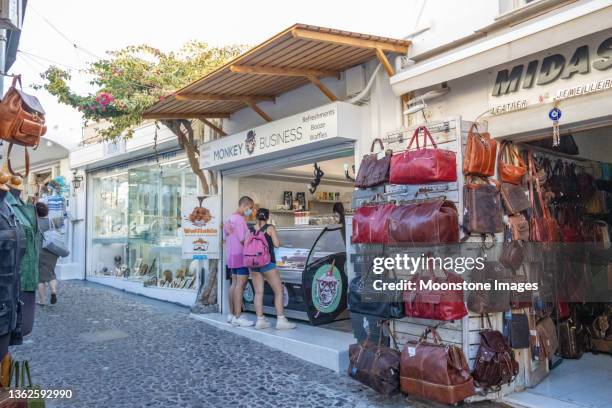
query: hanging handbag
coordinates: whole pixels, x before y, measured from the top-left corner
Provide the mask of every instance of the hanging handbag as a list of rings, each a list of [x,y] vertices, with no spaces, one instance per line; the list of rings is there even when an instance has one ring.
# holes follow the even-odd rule
[[[502,252],[499,259],[500,263],[506,267],[512,270],[518,270],[523,263],[524,259],[524,252],[523,245],[518,241],[512,241],[503,243]]]
[[[547,172],[548,176],[546,186],[551,193],[553,193],[556,198],[561,198],[566,194],[565,179],[565,167],[561,159],[556,159],[554,166],[549,167]]]
[[[525,163],[516,151],[514,146],[511,142],[502,142],[498,157],[498,178],[504,183],[508,183],[514,185],[520,185],[527,171]]]
[[[70,252],[67,247],[64,241],[62,234],[58,231],[52,218],[48,218],[49,225],[49,229],[43,232],[43,240],[42,247],[53,254],[59,257],[65,257],[69,256]]]
[[[491,322],[487,313],[486,318],[490,329],[484,329],[483,317],[481,314],[481,321],[480,342],[474,366],[473,376],[475,385],[482,388],[485,392],[492,391],[496,392],[501,390],[502,384],[509,384],[517,377],[519,370],[519,363],[515,360],[514,351],[507,344],[501,332],[492,329]]]
[[[508,344],[514,349],[518,349],[529,348],[530,344],[530,332],[528,318],[527,314],[511,313],[505,313],[505,322]]]
[[[543,357],[550,359],[554,354],[558,347],[557,331],[555,325],[553,321],[549,316],[545,316],[545,317],[539,320],[536,325],[536,330],[539,342],[542,348]]]
[[[389,216],[388,225],[389,244],[420,245],[427,244],[434,245],[444,243],[454,243],[459,242],[458,212],[453,202],[441,198],[432,200],[400,205],[393,208]]]
[[[394,184],[424,184],[436,182],[453,182],[457,180],[456,167],[456,156],[454,152],[447,150],[439,149],[429,131],[424,125],[416,128],[405,152],[395,153],[391,159],[390,174],[390,182]],[[421,130],[424,132],[424,144],[422,148],[420,147],[418,137]],[[427,139],[431,141],[433,148],[427,148]],[[410,150],[414,141],[416,140],[416,150]]]
[[[400,388],[402,392],[417,396],[443,404],[455,404],[475,394],[473,379],[470,374],[468,365],[462,349],[456,346],[443,344],[435,328],[429,327],[417,341],[410,341],[405,344],[401,354],[400,367]],[[428,342],[427,337],[431,333],[434,342]]]
[[[483,184],[471,183],[464,185],[464,206],[463,227],[468,233],[491,234],[503,232],[503,225],[499,183],[493,181],[494,184]]]
[[[394,204],[379,204],[377,205],[367,205],[359,207],[355,212],[353,216],[353,221],[352,242],[356,244],[358,243],[365,244],[384,243],[389,241],[388,234],[388,223],[389,215],[395,206]]]
[[[489,177],[494,174],[497,151],[497,142],[491,138],[489,132],[481,133],[478,130],[477,124],[475,121],[470,128],[468,134],[463,166],[463,173],[466,175],[476,175],[485,177]]]
[[[385,150],[385,155],[379,159],[377,153],[374,153],[374,146],[378,143],[381,149],[384,150],[384,146],[381,138],[377,138],[371,143],[370,154],[363,156],[355,182],[355,186],[359,188],[366,188],[373,187],[387,183],[389,180],[389,173],[391,157],[393,153],[391,149]]]
[[[510,230],[511,234],[512,240],[519,241],[529,241],[529,223],[525,217],[521,214],[517,214],[508,216],[508,226]]]
[[[501,194],[502,202],[506,211],[509,215],[516,214],[522,211],[529,209],[531,206],[528,196],[522,186],[503,182],[501,185]]]
[[[360,343],[349,345],[349,358],[348,375],[384,396],[390,396],[399,390],[399,380],[400,360],[401,354],[399,350],[394,336],[389,329],[389,334],[393,342],[395,349],[382,345],[383,335],[383,328],[388,326],[388,322],[381,324],[378,345],[369,340],[372,330],[368,334],[368,338]]]
[[[411,280],[415,286],[416,290],[407,290],[404,292],[405,312],[406,316],[428,319],[447,321],[460,319],[467,315],[467,310],[464,301],[463,290],[446,290],[426,289],[421,287],[421,280],[425,285],[428,281],[434,284],[457,283],[461,284],[465,281],[457,274],[443,270],[444,277],[439,277],[431,270],[428,268],[426,274],[420,273],[415,274]]]
[[[495,281],[502,283],[511,283],[511,272],[498,262],[484,262],[484,268],[480,270],[478,269],[473,269],[470,274],[471,282],[480,283],[491,283],[491,290],[474,290],[470,291],[467,301],[467,306],[470,311],[480,314],[504,312],[510,308],[510,292],[506,290],[495,290]]]
[[[530,145],[536,146],[545,149],[570,155],[579,155],[579,149],[572,135],[565,135],[560,137],[559,145],[555,146],[552,137],[548,137],[537,141],[529,142]]]
[[[597,190],[596,186],[595,181],[591,175],[583,171],[576,176],[577,180],[577,188],[579,196],[583,200],[587,200],[591,198],[595,194]]]
[[[551,215],[547,205],[543,198],[540,183],[537,177],[537,172],[532,153],[529,151],[529,164],[530,178],[529,182],[530,186],[530,201],[533,212],[530,221],[530,240],[533,242],[560,242],[560,230],[556,220]],[[535,198],[536,192],[540,206],[536,209]],[[541,216],[535,213],[539,208]]]

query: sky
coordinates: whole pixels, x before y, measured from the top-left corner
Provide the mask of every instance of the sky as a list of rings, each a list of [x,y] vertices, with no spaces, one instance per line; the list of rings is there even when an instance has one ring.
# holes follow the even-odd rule
[[[176,49],[189,40],[198,39],[213,45],[239,44],[256,45],[295,23],[303,23],[398,38],[403,37],[415,30],[418,11],[426,0],[381,0],[374,2],[367,0],[310,0],[306,2],[271,0],[246,1],[242,0],[211,1],[181,0],[166,1],[152,0],[29,0],[16,62],[9,72],[22,74],[24,85],[42,82],[39,75],[52,63],[71,71],[73,78],[71,85],[79,92],[85,94],[95,90],[86,83],[88,78],[78,71],[99,56],[104,56],[106,51],[144,43],[167,51]],[[79,113],[66,105],[60,105],[56,99],[42,90],[32,91],[41,101],[47,113],[48,138],[68,147],[75,146],[81,139],[83,122]],[[402,10],[406,11],[406,1],[410,2],[415,13],[393,13],[394,6],[402,2]],[[81,48],[75,49],[73,42]]]

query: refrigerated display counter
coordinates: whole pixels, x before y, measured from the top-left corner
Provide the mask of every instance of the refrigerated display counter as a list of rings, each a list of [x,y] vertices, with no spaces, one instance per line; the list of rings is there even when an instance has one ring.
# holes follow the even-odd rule
[[[283,283],[285,315],[291,318],[307,321],[314,325],[323,324],[348,317],[347,304],[347,292],[348,282],[345,269],[346,257],[346,248],[341,225],[334,224],[325,226],[319,225],[308,226],[302,225],[291,227],[277,227],[281,247],[276,250],[277,266]],[[272,290],[266,282],[264,289],[264,313],[275,315]],[[253,286],[249,280],[243,295],[246,310],[255,311],[253,302],[254,296]]]

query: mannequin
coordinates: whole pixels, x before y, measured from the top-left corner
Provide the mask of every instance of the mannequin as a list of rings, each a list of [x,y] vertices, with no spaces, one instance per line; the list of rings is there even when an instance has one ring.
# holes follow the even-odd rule
[[[12,267],[13,277],[12,282],[4,280],[1,284],[9,287],[6,293],[9,293],[9,297],[4,304],[10,310],[5,321],[0,318],[0,356],[0,360],[7,354],[12,330],[16,327],[15,310],[16,312],[19,290],[19,258],[20,256],[18,248],[15,247],[11,250],[4,249],[0,250],[3,256],[13,256],[17,263]],[[8,174],[0,170],[0,234],[7,236],[0,237],[0,242],[8,240],[14,240],[19,246],[19,240],[16,239],[17,221],[6,199],[9,189],[6,185],[10,178]],[[9,272],[7,268],[3,273]]]
[[[20,299],[23,303],[23,311],[22,330],[23,336],[28,335],[32,330],[34,322],[35,304],[35,294],[38,284],[38,262],[40,242],[36,214],[34,207],[23,202],[21,198],[21,193],[23,189],[23,183],[21,177],[17,176],[11,176],[7,184],[11,193],[6,196],[7,203],[11,205],[13,211],[17,219],[24,230],[26,242],[25,245],[25,251],[20,263]]]

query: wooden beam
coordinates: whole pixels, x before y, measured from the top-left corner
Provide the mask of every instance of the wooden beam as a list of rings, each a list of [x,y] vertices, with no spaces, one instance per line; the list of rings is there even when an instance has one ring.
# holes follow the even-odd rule
[[[267,122],[272,122],[273,120],[268,114],[258,107],[255,103],[249,102],[247,102],[248,107],[249,106],[259,115]]]
[[[180,113],[144,113],[142,116],[143,119],[156,119],[160,120],[167,119],[192,119],[204,117],[205,118],[229,118],[231,114],[223,112],[182,112]]]
[[[244,102],[249,101],[257,103],[263,101],[275,102],[275,96],[263,95],[235,95],[221,94],[199,93],[186,93],[182,94],[176,94],[174,98],[178,100],[193,101],[233,101]]]
[[[227,133],[223,131],[220,127],[217,126],[213,123],[207,119],[203,117],[198,117],[199,120],[207,126],[211,128],[215,131],[222,136],[227,136]]]
[[[321,92],[325,94],[332,102],[337,101],[338,98],[315,76],[309,75],[308,78],[311,82],[321,90]]]
[[[383,67],[384,67],[390,77],[394,75],[395,73],[394,69],[389,62],[385,54],[384,55],[384,51],[379,48],[376,48],[376,54]]]
[[[294,38],[317,41],[363,48],[380,49],[384,51],[402,54],[407,54],[410,43],[409,41],[403,41],[403,43],[390,43],[377,40],[351,37],[346,35],[309,30],[301,28],[294,28],[292,31]]]
[[[318,77],[333,77],[340,78],[340,72],[331,70],[304,69],[298,68],[273,67],[261,66],[253,66],[231,65],[230,70],[235,73],[280,76],[290,76],[294,77],[299,76],[306,77],[310,75]]]

